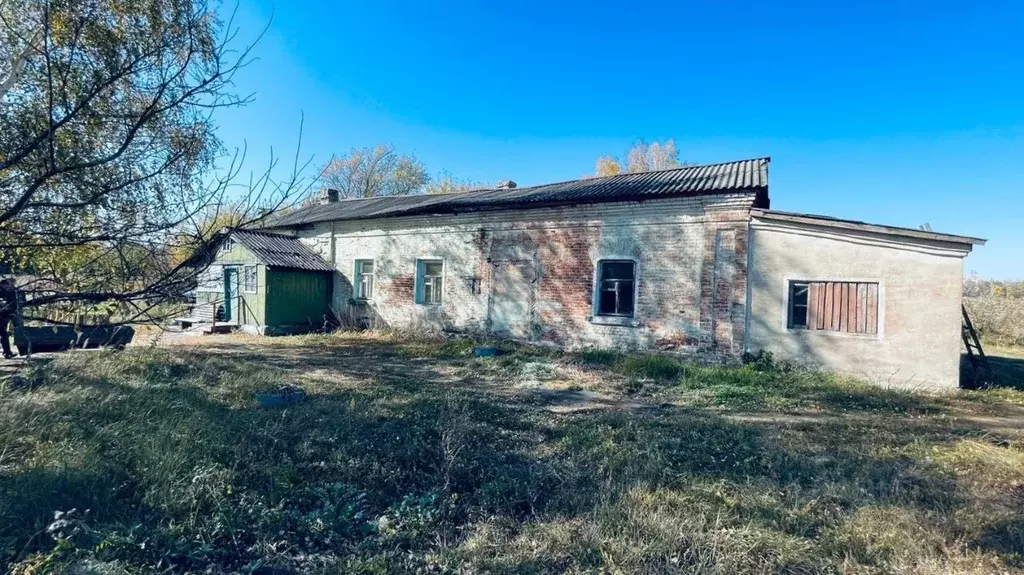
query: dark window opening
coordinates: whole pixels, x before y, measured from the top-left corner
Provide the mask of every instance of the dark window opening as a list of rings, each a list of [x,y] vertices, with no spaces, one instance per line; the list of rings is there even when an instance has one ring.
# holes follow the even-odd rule
[[[633,317],[635,310],[635,261],[614,261],[608,260],[599,262],[598,267],[599,280],[598,289],[597,315],[610,316],[622,316]]]
[[[796,329],[807,329],[807,324],[808,310],[809,284],[805,283],[799,283],[793,282],[790,287],[790,314],[789,327]]]

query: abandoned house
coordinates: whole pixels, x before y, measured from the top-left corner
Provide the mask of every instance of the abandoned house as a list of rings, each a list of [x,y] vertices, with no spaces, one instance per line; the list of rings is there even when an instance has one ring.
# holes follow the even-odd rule
[[[325,202],[284,215],[273,222],[272,231],[297,238],[321,257],[333,273],[329,307],[342,322],[506,337],[569,348],[593,347],[675,351],[714,361],[737,362],[746,351],[771,350],[776,356],[898,387],[949,388],[958,385],[961,332],[962,260],[982,239],[769,210],[768,157],[734,162],[587,179],[523,188],[508,181],[498,188],[449,195],[337,200],[337,194],[325,194]],[[262,321],[271,322],[277,288],[271,285]],[[257,290],[267,272],[257,271]],[[323,305],[318,298],[303,314]],[[325,297],[319,288],[310,297]]]
[[[191,318],[179,318],[185,323],[198,322],[219,323],[265,334],[280,334],[301,332],[323,327],[326,318],[330,318],[330,301],[334,268],[295,237],[252,230],[236,230],[230,233],[220,232],[211,241],[203,275],[199,279]]]

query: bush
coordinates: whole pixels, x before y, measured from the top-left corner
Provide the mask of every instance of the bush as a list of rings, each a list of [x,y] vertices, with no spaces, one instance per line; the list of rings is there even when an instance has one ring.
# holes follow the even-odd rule
[[[685,362],[679,358],[663,354],[625,354],[605,350],[589,349],[579,353],[578,357],[583,362],[595,367],[608,367],[618,374],[631,378],[648,379],[662,381],[669,381],[677,379],[685,373]]]
[[[980,337],[988,341],[1004,345],[1024,346],[1024,298],[1017,298],[1000,295],[987,295],[985,296],[964,298],[964,302],[972,322]]]
[[[614,366],[616,371],[627,376],[646,378],[657,380],[674,380],[684,372],[684,363],[674,358],[662,355],[629,355],[621,358]]]

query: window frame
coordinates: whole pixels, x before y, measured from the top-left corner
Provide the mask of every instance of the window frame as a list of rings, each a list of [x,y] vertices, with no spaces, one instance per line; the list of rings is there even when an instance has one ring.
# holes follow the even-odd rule
[[[443,258],[421,258],[416,260],[415,302],[417,305],[432,306],[442,306],[444,302],[444,288],[446,281],[446,266]],[[438,297],[438,301],[427,301],[426,296],[427,281],[426,268],[430,264],[441,264],[441,275],[430,275],[429,278],[440,278],[440,283]],[[433,286],[434,282],[429,282]]]
[[[374,296],[376,284],[376,264],[374,259],[369,258],[354,259],[353,270],[353,295],[355,300],[360,301],[372,301]],[[368,275],[370,279],[369,286],[369,295],[364,293],[363,278]],[[372,266],[372,271],[367,275],[362,269],[367,262]]]
[[[258,276],[258,266],[253,264],[247,264],[242,266],[242,292],[244,293],[253,294],[258,293],[258,287],[259,283]],[[251,290],[248,282],[250,270],[252,274],[252,283]]]
[[[817,331],[809,329],[810,295],[810,285],[817,282],[807,281],[788,281],[787,314],[787,329],[794,330]],[[799,285],[805,288],[804,303],[799,305],[794,300],[796,289]],[[803,325],[797,325],[794,320],[794,311],[799,307],[803,307],[804,311],[804,318]]]
[[[635,258],[609,257],[595,260],[593,299],[593,316],[599,318],[613,318],[632,319],[636,318],[638,309],[639,283],[639,263]],[[632,267],[632,309],[630,313],[601,313],[601,295],[605,283],[604,274],[604,264],[616,264],[629,263]]]
[[[882,278],[860,277],[831,277],[808,279],[804,277],[785,277],[782,294],[784,303],[782,325],[788,333],[820,334],[831,337],[845,337],[883,340],[885,331],[885,283]],[[827,301],[834,301],[834,291],[828,296],[828,285],[845,286],[865,286],[865,299],[845,297],[846,311],[834,311],[826,313],[819,307],[822,300],[812,304],[812,296],[816,294]],[[794,288],[800,285],[807,285],[807,310],[804,327],[793,325]],[[861,309],[860,304],[865,304],[867,312],[864,316],[864,327],[860,327],[859,313],[850,313],[849,302],[858,302],[856,310]],[[847,322],[856,321],[856,328],[848,328]],[[873,319],[869,316],[872,309],[874,313]],[[812,320],[812,308],[816,309]],[[812,328],[811,321],[816,323]]]

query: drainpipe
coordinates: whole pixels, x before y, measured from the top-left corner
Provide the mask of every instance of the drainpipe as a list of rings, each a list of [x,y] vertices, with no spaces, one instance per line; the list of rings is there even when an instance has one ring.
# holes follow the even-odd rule
[[[756,248],[754,238],[753,218],[748,215],[747,228],[747,244],[746,248],[747,252],[746,279],[744,340],[743,345],[744,354],[751,352],[751,330],[753,286],[755,257],[754,253]]]

